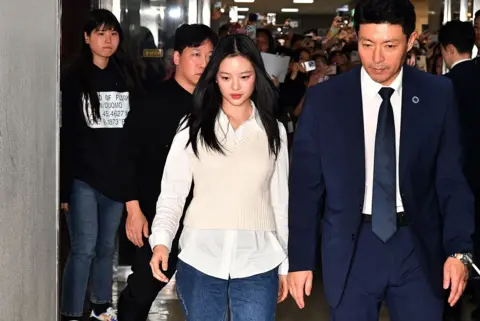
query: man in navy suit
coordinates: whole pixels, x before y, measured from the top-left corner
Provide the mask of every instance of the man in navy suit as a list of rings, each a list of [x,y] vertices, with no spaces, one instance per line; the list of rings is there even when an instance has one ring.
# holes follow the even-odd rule
[[[464,173],[476,200],[475,209],[476,214],[474,239],[474,257],[480,259],[480,152],[478,144],[480,140],[480,65],[472,59],[472,50],[475,44],[476,36],[474,28],[470,22],[456,20],[446,23],[439,31],[439,41],[443,58],[447,67],[450,71],[445,76],[452,80],[459,112],[462,142],[465,157],[464,168]],[[473,285],[475,293],[477,308],[472,315],[472,320],[480,321],[480,282],[476,281]],[[451,320],[460,320],[461,312],[461,305],[457,305],[454,309],[448,309],[452,317]]]
[[[404,65],[405,59],[416,38],[414,6],[407,0],[360,0],[357,4],[354,18],[362,67],[318,85],[308,91],[293,145],[290,189],[289,288],[299,307],[305,307],[304,296],[311,293],[316,250],[319,213],[323,210],[321,229],[323,284],[331,311],[331,319],[337,321],[377,321],[381,304],[385,299],[392,321],[442,321],[443,297],[446,289],[450,288],[449,304],[454,305],[464,291],[467,278],[467,259],[472,251],[474,200],[462,172],[461,149],[456,103],[451,82],[444,77],[434,76]]]

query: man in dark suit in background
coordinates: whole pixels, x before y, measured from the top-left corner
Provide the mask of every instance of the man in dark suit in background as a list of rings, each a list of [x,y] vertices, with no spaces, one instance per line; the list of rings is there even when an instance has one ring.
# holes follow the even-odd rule
[[[445,75],[451,79],[454,87],[459,114],[461,135],[465,158],[464,169],[464,173],[476,200],[475,212],[476,212],[474,240],[474,257],[478,259],[480,255],[480,221],[479,217],[480,213],[480,140],[480,65],[471,60],[472,56],[472,51],[476,37],[474,28],[470,22],[452,21],[443,25],[439,32],[439,41],[443,58],[450,72]],[[480,320],[480,284],[477,282],[473,282],[477,304],[477,309],[472,315],[473,320]],[[461,319],[457,316],[457,320]]]
[[[293,144],[290,190],[289,288],[300,308],[304,307],[304,295],[311,292],[317,240],[316,226],[321,198],[325,196],[321,235],[323,282],[332,317],[336,321],[377,321],[381,304],[385,299],[392,321],[442,321],[444,292],[451,288],[448,304],[455,305],[465,288],[467,276],[466,258],[472,251],[474,200],[462,171],[460,133],[452,84],[448,79],[429,74],[404,65],[405,59],[415,40],[415,10],[409,0],[360,0],[356,6],[354,19],[362,67],[318,85],[309,90]]]
[[[121,180],[125,187],[126,208],[128,213],[126,224],[126,236],[137,247],[132,266],[133,273],[129,275],[126,288],[121,293],[118,305],[118,321],[146,321],[153,302],[166,283],[160,282],[153,277],[150,266],[152,251],[148,241],[152,223],[156,213],[156,203],[160,194],[161,181],[168,152],[180,122],[193,108],[193,100],[192,96],[195,86],[204,70],[218,40],[216,35],[207,25],[193,24],[184,24],[176,30],[174,40],[174,63],[176,67],[176,74],[149,95],[142,95],[137,103],[140,107],[129,114],[125,124],[125,141],[123,158],[119,160],[122,170]],[[180,228],[170,254],[166,276],[171,279],[176,270]]]

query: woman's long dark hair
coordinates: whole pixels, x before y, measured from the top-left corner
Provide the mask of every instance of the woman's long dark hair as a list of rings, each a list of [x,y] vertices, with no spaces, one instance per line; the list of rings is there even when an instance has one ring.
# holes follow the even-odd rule
[[[215,49],[206,68],[201,77],[196,87],[193,95],[194,105],[192,112],[187,118],[187,125],[189,129],[190,138],[188,144],[191,144],[194,152],[198,158],[198,140],[207,148],[224,154],[224,150],[215,134],[215,123],[221,107],[223,98],[216,80],[217,75],[221,62],[226,58],[241,56],[249,60],[254,67],[256,78],[254,90],[252,94],[251,99],[254,103],[266,132],[268,139],[270,152],[277,156],[280,146],[280,137],[278,124],[275,116],[277,111],[278,101],[278,91],[266,71],[260,53],[252,39],[244,35],[235,34],[227,36],[221,39]]]
[[[132,78],[134,71],[128,67],[126,56],[122,47],[124,36],[123,31],[117,19],[112,12],[104,9],[95,9],[90,12],[86,24],[84,25],[83,32],[89,35],[96,30],[113,30],[118,32],[120,40],[117,50],[109,59],[109,64],[112,64],[117,69],[124,80],[129,91],[133,91],[135,87],[134,77]],[[83,107],[89,119],[93,119],[96,124],[101,120],[100,110],[100,104],[97,92],[93,88],[93,71],[95,67],[93,60],[93,54],[87,42],[86,44],[82,33],[82,46],[81,51],[73,66],[73,72],[78,74],[81,97],[83,97]],[[90,108],[87,107],[90,103]]]

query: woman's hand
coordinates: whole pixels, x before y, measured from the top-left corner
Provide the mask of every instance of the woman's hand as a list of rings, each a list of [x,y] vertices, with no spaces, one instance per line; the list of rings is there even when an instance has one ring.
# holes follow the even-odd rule
[[[416,65],[416,56],[412,54],[408,55],[407,54],[407,58],[406,62],[408,66],[415,67]]]
[[[280,85],[280,81],[279,81],[278,77],[274,76],[272,76],[272,80],[276,88],[277,86],[277,89]]]
[[[329,30],[336,30],[340,29],[342,22],[342,17],[338,16],[336,16],[333,20],[331,25],[331,29]]]
[[[281,303],[282,302],[287,298],[288,294],[288,288],[287,275],[279,275],[279,287],[277,299],[277,303]]]
[[[152,258],[150,262],[150,266],[152,271],[153,276],[158,280],[165,283],[169,281],[167,277],[162,273],[160,269],[161,264],[163,272],[168,270],[168,265],[169,251],[167,247],[163,245],[157,245],[153,250]]]
[[[294,72],[295,74],[298,73],[299,69],[299,64],[300,63],[296,62],[292,64],[291,67],[291,71],[292,75]]]
[[[311,73],[307,86],[310,87],[314,86],[319,83],[322,76],[323,76],[321,72],[320,72],[314,71],[316,72]]]

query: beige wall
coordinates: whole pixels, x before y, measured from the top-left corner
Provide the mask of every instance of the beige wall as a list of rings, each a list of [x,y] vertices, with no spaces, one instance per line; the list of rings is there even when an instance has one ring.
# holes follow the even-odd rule
[[[424,24],[428,24],[428,20],[429,2],[428,0],[411,0],[415,8],[416,16],[416,31],[421,33],[422,29],[422,25]]]
[[[422,24],[430,24],[429,29],[435,32],[440,28],[442,17],[440,17],[443,6],[442,0],[411,0],[411,1],[415,8],[416,14],[416,31],[420,33],[422,29]],[[350,3],[349,5],[352,10],[355,6],[354,3]],[[480,3],[480,0],[474,0],[479,3]],[[431,14],[429,20],[429,10]],[[480,4],[479,7],[480,10]]]

